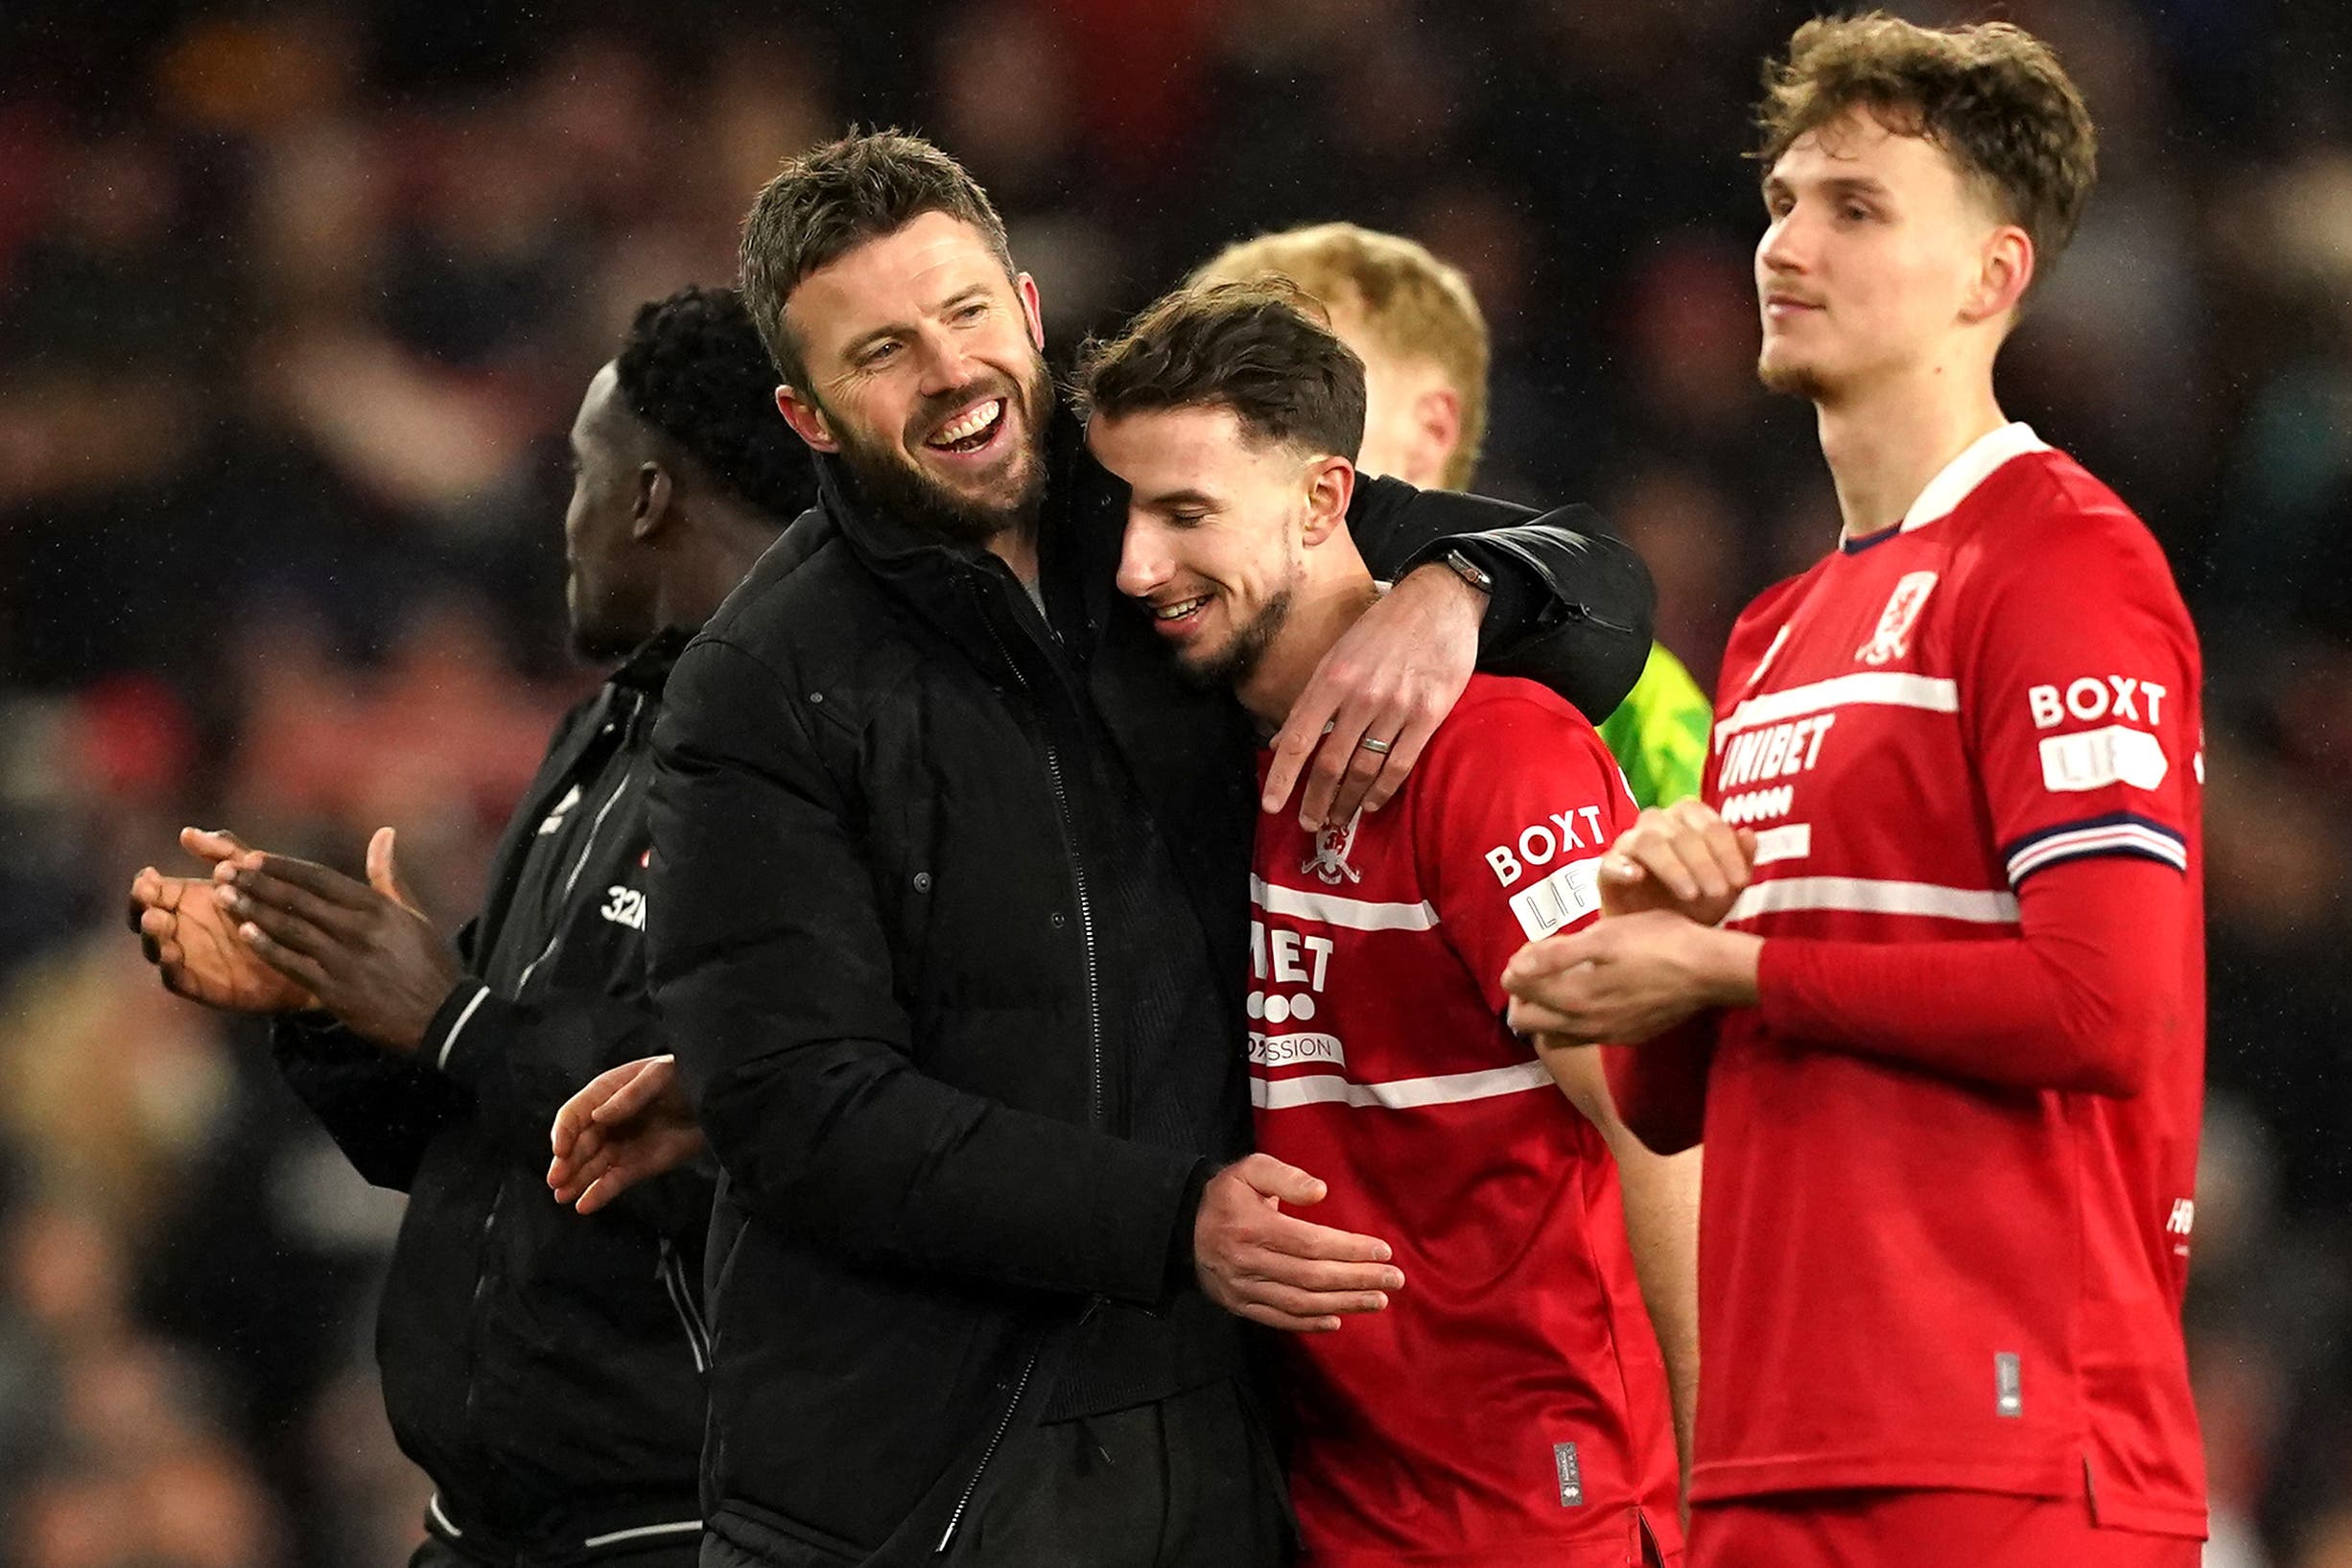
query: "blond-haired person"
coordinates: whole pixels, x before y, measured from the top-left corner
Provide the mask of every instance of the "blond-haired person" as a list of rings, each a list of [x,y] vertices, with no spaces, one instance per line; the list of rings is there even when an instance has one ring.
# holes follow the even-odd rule
[[[1368,408],[1359,468],[1366,474],[1390,475],[1425,488],[1467,489],[1475,474],[1487,428],[1491,354],[1488,325],[1467,276],[1414,240],[1344,222],[1326,222],[1260,236],[1230,246],[1194,273],[1193,282],[1243,281],[1269,272],[1285,275],[1328,310],[1333,330],[1364,363]],[[1601,737],[1621,764],[1636,803],[1659,807],[1697,794],[1711,717],[1709,701],[1683,666],[1664,645],[1654,644],[1639,680],[1615,712],[1599,719]]]

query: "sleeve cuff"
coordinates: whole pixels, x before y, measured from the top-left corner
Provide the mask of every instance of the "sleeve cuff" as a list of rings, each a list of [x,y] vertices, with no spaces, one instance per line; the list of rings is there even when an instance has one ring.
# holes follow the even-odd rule
[[[2150,816],[2127,811],[2105,814],[2042,828],[2012,840],[2002,851],[2012,889],[2034,873],[2072,859],[2105,856],[2130,856],[2155,860],[2186,875],[2188,860],[2186,836],[2179,830]]]
[[[1170,1233],[1163,1289],[1164,1299],[1171,1299],[1195,1283],[1193,1242],[1198,1213],[1206,1184],[1217,1168],[1213,1162],[1203,1158],[1195,1162],[1179,1198],[1175,1223]]]
[[[280,1058],[347,1055],[364,1042],[354,1041],[334,1015],[320,1008],[278,1015],[270,1022],[272,1051]],[[372,1052],[376,1048],[366,1045],[365,1050]]]
[[[1456,550],[1485,573],[1494,586],[1479,625],[1479,651],[1482,659],[1497,647],[1517,641],[1530,629],[1530,623],[1552,600],[1548,587],[1530,580],[1535,570],[1523,557],[1509,550],[1494,548],[1474,535],[1458,535],[1436,539],[1410,557],[1398,576],[1399,581],[1425,565],[1445,568],[1446,557]]]
[[[470,975],[460,980],[435,1013],[426,1030],[417,1053],[420,1061],[457,1081],[469,1084],[482,1039],[488,1031],[482,1028],[480,1015],[493,996],[487,984]]]
[[[1149,1145],[1117,1140],[1113,1158],[1097,1171],[1098,1190],[1093,1209],[1089,1253],[1101,1261],[1106,1295],[1148,1308],[1166,1300],[1171,1253],[1181,1249],[1187,1261],[1184,1277],[1188,1278],[1193,1217],[1211,1167],[1206,1160],[1190,1159]]]

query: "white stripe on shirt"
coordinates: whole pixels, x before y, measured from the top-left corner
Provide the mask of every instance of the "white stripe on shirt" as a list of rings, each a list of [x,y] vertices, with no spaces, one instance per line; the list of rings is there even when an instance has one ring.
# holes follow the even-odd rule
[[[451,1027],[436,1057],[435,1070],[445,1069],[448,1058],[461,1031],[490,993],[490,987],[483,985],[462,1010]]]
[[[1315,921],[1331,925],[1357,930],[1429,930],[1438,924],[1437,912],[1426,900],[1417,903],[1370,901],[1271,884],[1254,874],[1251,879],[1251,901],[1269,913]]]
[[[1318,1103],[1344,1103],[1357,1107],[1377,1106],[1394,1110],[1467,1102],[1551,1087],[1553,1080],[1541,1061],[1530,1061],[1497,1068],[1374,1084],[1355,1084],[1334,1075],[1324,1074],[1275,1079],[1252,1078],[1253,1107],[1269,1110],[1291,1109]]]
[[[1922,916],[1982,924],[2011,924],[2018,921],[2019,907],[2014,894],[1978,889],[1964,889],[1913,881],[1835,877],[1784,878],[1753,884],[1741,894],[1726,920],[1739,923],[1764,914],[1822,910]]]
[[[1958,684],[1953,679],[1895,671],[1858,671],[1746,699],[1717,724],[1713,740],[1718,751],[1729,736],[1744,730],[1788,718],[1853,704],[1903,707],[1941,713],[1958,713]]]

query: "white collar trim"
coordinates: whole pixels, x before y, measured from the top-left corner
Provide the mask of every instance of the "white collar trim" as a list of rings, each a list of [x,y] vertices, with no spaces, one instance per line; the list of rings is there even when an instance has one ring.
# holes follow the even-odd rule
[[[1906,533],[1947,516],[1998,469],[2019,456],[2050,449],[2026,423],[2013,421],[1980,437],[1956,456],[1926,484],[1898,526]]]

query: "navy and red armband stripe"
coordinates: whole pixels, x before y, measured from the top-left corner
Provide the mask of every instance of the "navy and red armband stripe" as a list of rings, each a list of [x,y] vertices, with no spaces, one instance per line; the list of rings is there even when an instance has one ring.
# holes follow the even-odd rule
[[[2187,866],[2187,843],[2181,831],[2154,819],[2132,812],[2116,812],[2046,827],[2022,836],[2002,848],[2010,883],[2013,889],[2032,873],[2064,861],[2094,856],[2125,855],[2154,860],[2185,873]]]

